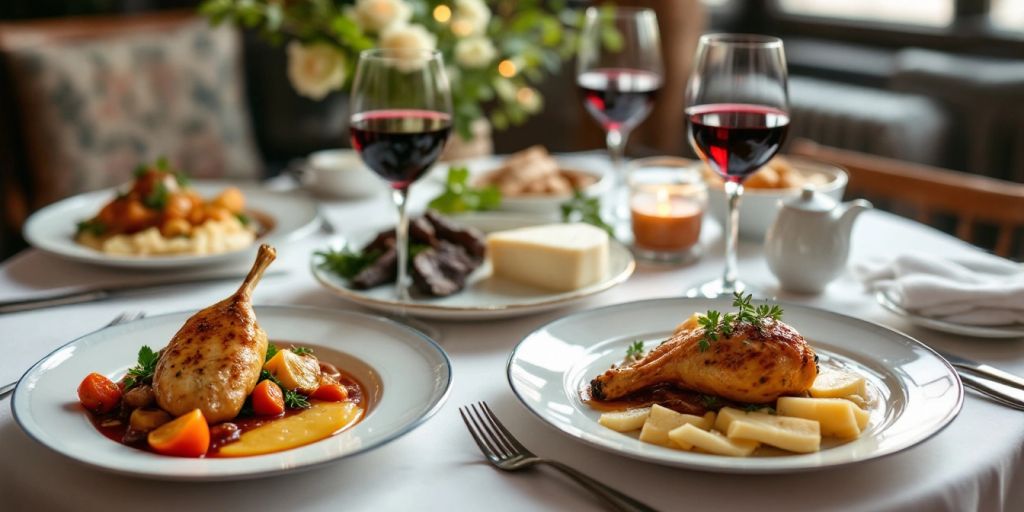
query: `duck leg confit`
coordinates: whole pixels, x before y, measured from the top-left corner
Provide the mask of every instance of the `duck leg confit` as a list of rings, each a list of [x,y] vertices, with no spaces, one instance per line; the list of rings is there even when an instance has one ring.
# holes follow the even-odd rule
[[[153,385],[156,401],[160,407],[176,417],[197,408],[201,410],[208,423],[215,423],[236,417],[258,380],[264,361],[268,344],[267,336],[257,323],[251,301],[253,290],[266,269],[276,256],[275,249],[265,244],[259,248],[256,261],[239,289],[231,296],[198,312],[186,321],[163,351],[154,372]]]
[[[811,387],[817,375],[816,356],[804,338],[791,327],[780,321],[768,321],[763,325],[742,324],[727,337],[722,337],[701,349],[701,340],[704,336],[704,329],[685,324],[681,325],[671,338],[634,363],[609,370],[592,380],[590,385],[592,397],[599,400],[614,400],[648,387],[660,384],[672,384],[682,388],[745,403],[769,403],[784,395],[799,395]]]

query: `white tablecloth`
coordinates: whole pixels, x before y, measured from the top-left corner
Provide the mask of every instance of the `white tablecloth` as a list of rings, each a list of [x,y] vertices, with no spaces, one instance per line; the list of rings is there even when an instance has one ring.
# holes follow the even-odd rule
[[[334,512],[356,510],[578,510],[599,508],[599,504],[577,486],[546,470],[506,475],[487,466],[456,413],[458,406],[485,399],[515,435],[536,453],[563,461],[662,510],[839,510],[862,511],[907,510],[1024,510],[1024,415],[969,393],[962,412],[944,431],[910,450],[882,459],[837,469],[790,475],[752,476],[724,475],[664,467],[620,457],[577,443],[537,419],[516,400],[507,383],[504,364],[511,349],[529,331],[576,309],[678,294],[688,286],[719,274],[722,262],[717,226],[706,231],[707,253],[698,263],[685,267],[641,267],[626,284],[565,310],[511,320],[474,323],[436,323],[453,364],[454,384],[448,400],[437,415],[411,433],[379,449],[312,471],[255,481],[201,484],[157,482],[106,474],[71,462],[28,439],[12,420],[9,404],[0,405],[0,510],[321,510]],[[150,314],[201,308],[224,297],[237,285],[224,283],[90,304],[0,316],[0,383],[9,382],[55,348],[101,326],[123,310],[143,310]],[[819,296],[803,297],[780,294],[781,299],[815,305],[893,327],[939,348],[1024,374],[1024,340],[974,340],[920,329],[879,307],[847,273]],[[0,301],[68,287],[146,278],[137,274],[70,263],[29,249],[0,266]],[[851,260],[916,250],[949,255],[975,249],[929,228],[882,212],[867,212],[856,223]],[[342,309],[355,308],[320,288],[306,270],[311,251],[327,244],[327,235],[321,234],[280,248],[276,269],[288,269],[288,275],[265,279],[254,297],[261,304],[296,304]],[[343,232],[382,227],[394,221],[387,196],[360,201],[324,204],[326,213]],[[775,286],[757,244],[741,243],[740,275],[757,285]],[[426,182],[413,188],[414,203],[422,203],[435,185]]]

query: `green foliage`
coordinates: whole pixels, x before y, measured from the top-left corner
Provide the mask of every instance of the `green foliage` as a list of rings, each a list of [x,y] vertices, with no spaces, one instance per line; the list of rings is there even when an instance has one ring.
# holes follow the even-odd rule
[[[126,391],[140,384],[151,384],[156,365],[159,359],[159,352],[155,352],[148,346],[142,346],[138,353],[136,366],[129,369],[124,379],[124,390]]]
[[[313,355],[313,350],[307,347],[301,347],[293,345],[290,349],[293,353],[300,356],[309,355]]]
[[[165,207],[170,194],[167,187],[163,181],[157,181],[148,195],[143,198],[143,204],[148,208],[157,210],[161,210]]]
[[[448,22],[440,22],[433,18],[433,10],[441,4],[454,8],[451,0],[405,0],[413,12],[410,23],[425,26],[437,39],[437,46],[449,67],[452,95],[455,131],[465,139],[472,138],[471,122],[487,115],[495,128],[502,129],[522,123],[539,110],[540,98],[533,86],[560,70],[563,62],[575,55],[579,39],[578,32],[582,22],[581,11],[568,8],[566,0],[485,0],[492,11],[491,20],[482,35],[493,42],[498,54],[489,65],[479,68],[464,67],[455,58],[455,47],[462,38],[453,33]],[[214,24],[229,23],[256,31],[274,45],[295,39],[303,43],[324,42],[334,45],[346,56],[350,81],[360,51],[375,47],[377,35],[365,33],[348,12],[354,0],[315,0],[293,1],[269,0],[204,0],[198,10]],[[497,70],[503,59],[515,63],[517,71],[512,77],[502,77]],[[622,36],[613,30],[611,35],[602,35],[606,46],[617,41],[620,48]],[[514,94],[497,94],[495,81],[503,82]],[[531,94],[518,95],[514,93],[529,88],[537,103],[523,100]]]
[[[636,340],[627,347],[626,354],[625,363],[633,362],[639,360],[643,357],[644,353],[644,344],[642,340]]]
[[[346,246],[338,250],[317,251],[315,254],[323,259],[319,266],[340,276],[346,279],[352,279],[364,269],[375,262],[382,254],[378,251],[353,251]]]
[[[596,197],[587,197],[578,189],[574,191],[574,197],[569,201],[561,205],[562,222],[582,222],[593,225],[602,229],[609,233],[609,235],[614,236],[614,231],[611,225],[607,224],[600,216],[600,199]]]
[[[740,324],[745,323],[752,325],[760,330],[768,320],[780,321],[784,310],[778,305],[763,304],[755,307],[751,304],[752,296],[749,294],[745,296],[739,292],[734,292],[734,299],[732,305],[738,309],[737,313],[729,313],[723,314],[715,310],[708,310],[705,315],[698,317],[698,324],[704,328],[704,333],[699,343],[700,352],[706,351],[710,347],[710,343],[716,341],[721,337],[729,337]]]
[[[502,197],[498,188],[492,185],[478,188],[472,187],[469,183],[470,172],[466,167],[453,167],[449,168],[444,191],[429,202],[429,207],[442,213],[453,214],[475,211],[484,211],[497,209],[501,204]]]

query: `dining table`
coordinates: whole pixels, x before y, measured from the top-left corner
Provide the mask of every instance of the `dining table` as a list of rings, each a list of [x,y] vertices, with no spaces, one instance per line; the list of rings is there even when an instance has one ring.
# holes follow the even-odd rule
[[[603,504],[572,481],[546,468],[507,474],[489,465],[466,430],[458,407],[485,400],[514,436],[536,454],[565,463],[659,510],[734,510],[925,511],[1024,511],[1024,414],[968,390],[961,412],[947,427],[913,447],[888,456],[827,469],[782,474],[727,474],[657,465],[594,448],[560,432],[527,410],[510,388],[506,365],[514,346],[535,329],[579,310],[646,299],[681,296],[688,288],[718,275],[723,266],[722,228],[706,216],[701,236],[702,257],[683,266],[640,263],[632,276],[619,286],[559,309],[515,318],[470,321],[426,321],[451,359],[453,381],[446,402],[421,426],[381,447],[322,466],[254,480],[206,482],[177,482],[145,479],[100,471],[59,455],[31,439],[17,426],[9,404],[0,404],[0,510],[146,510],[306,510],[331,511],[471,510],[504,511],[543,510],[602,510]],[[855,262],[915,252],[955,257],[979,252],[978,248],[928,226],[878,209],[861,214],[853,229],[848,269],[818,295],[798,295],[781,290],[765,261],[762,241],[743,239],[739,247],[739,270],[742,278],[782,301],[829,310],[895,329],[931,347],[1024,375],[1024,339],[982,339],[927,330],[883,308],[849,269]],[[230,295],[237,282],[200,283],[83,304],[0,315],[0,384],[16,380],[33,364],[67,342],[101,328],[122,311],[142,311],[149,315],[199,309]],[[255,304],[309,306],[334,310],[364,310],[321,287],[309,272],[311,255],[349,235],[392,226],[397,215],[384,188],[375,196],[353,200],[317,199],[330,228],[278,246],[277,275],[267,276],[254,295]],[[0,302],[92,286],[129,283],[216,269],[183,272],[123,270],[73,262],[29,248],[0,263]],[[418,212],[442,187],[440,180],[426,179],[412,187],[411,209]],[[275,189],[297,186],[283,177],[267,183]],[[226,269],[243,270],[250,261],[229,262]]]

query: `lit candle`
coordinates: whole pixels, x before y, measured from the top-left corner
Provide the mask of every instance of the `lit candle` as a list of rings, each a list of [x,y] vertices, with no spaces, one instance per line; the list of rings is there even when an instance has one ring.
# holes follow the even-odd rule
[[[692,247],[699,241],[703,209],[701,204],[693,198],[673,194],[668,186],[659,186],[654,193],[635,193],[631,201],[631,216],[635,245],[641,248],[659,251],[682,251]]]

